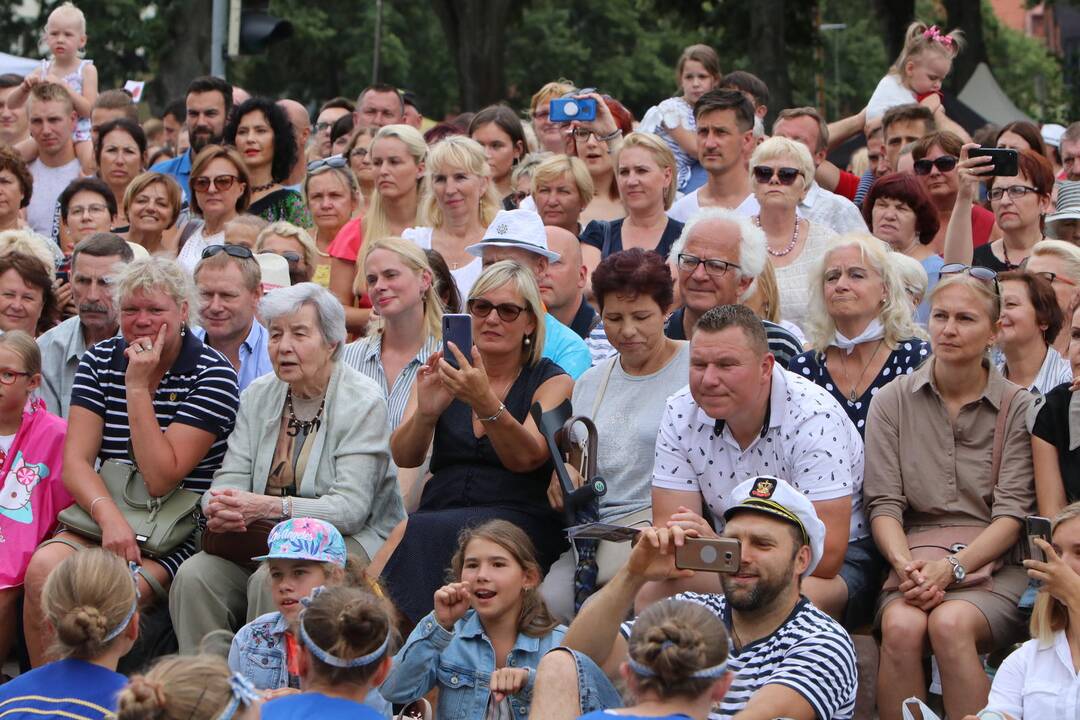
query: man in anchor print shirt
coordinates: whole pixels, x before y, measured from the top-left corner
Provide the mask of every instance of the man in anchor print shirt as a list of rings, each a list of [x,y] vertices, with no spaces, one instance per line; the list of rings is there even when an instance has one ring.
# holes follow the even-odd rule
[[[749,477],[768,474],[783,477],[812,502],[826,529],[823,558],[812,575],[805,580],[802,591],[818,607],[847,624],[861,622],[873,608],[861,599],[874,597],[881,559],[875,549],[862,508],[863,442],[855,427],[828,391],[774,363],[761,322],[746,306],[728,305],[710,309],[699,319],[691,342],[689,386],[669,399],[658,432],[652,481],[653,525],[694,527],[704,536],[716,537],[716,530],[703,515],[719,520],[729,506],[731,491]],[[654,584],[646,589],[645,599],[667,596],[683,590],[721,592],[716,576],[700,572],[695,578]]]

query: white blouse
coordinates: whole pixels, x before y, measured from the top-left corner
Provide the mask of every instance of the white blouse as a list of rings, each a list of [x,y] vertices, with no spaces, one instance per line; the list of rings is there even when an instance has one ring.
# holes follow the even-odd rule
[[[1017,720],[1039,720],[1053,718],[1080,718],[1080,678],[1074,668],[1065,631],[1056,631],[1051,646],[1042,646],[1038,639],[1029,640],[1005,659],[994,678],[986,709],[1008,714]]]

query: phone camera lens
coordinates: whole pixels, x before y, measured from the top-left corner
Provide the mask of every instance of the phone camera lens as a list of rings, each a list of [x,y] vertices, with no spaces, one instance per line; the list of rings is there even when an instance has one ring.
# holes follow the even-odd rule
[[[564,114],[569,117],[575,117],[579,112],[579,107],[577,103],[572,101],[567,101],[564,106]]]
[[[703,563],[708,564],[714,564],[718,558],[718,553],[715,547],[709,546],[703,546],[700,551],[700,558]]]

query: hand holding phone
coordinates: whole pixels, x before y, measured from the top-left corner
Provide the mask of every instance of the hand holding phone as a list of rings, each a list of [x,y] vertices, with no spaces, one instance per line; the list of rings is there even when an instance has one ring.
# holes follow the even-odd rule
[[[968,153],[968,158],[988,157],[992,159],[992,170],[989,174],[995,176],[1015,176],[1019,175],[1018,151],[1008,148],[986,147],[971,148]]]
[[[675,568],[731,574],[738,572],[741,560],[741,547],[738,539],[722,537],[716,538],[686,537],[682,546],[675,547]]]
[[[472,336],[472,316],[468,314],[447,313],[443,315],[442,322],[443,346],[443,357],[454,369],[460,369],[457,358],[448,345],[452,342],[466,358],[471,357],[473,343]]]
[[[571,97],[567,98],[557,98],[550,101],[549,110],[549,122],[592,121],[597,118],[597,104],[595,99],[586,97]]]
[[[1027,557],[1040,562],[1046,562],[1046,557],[1044,552],[1033,542],[1035,538],[1042,538],[1046,543],[1051,544],[1052,524],[1049,519],[1041,516],[1028,516],[1025,520],[1025,524],[1028,550]]]

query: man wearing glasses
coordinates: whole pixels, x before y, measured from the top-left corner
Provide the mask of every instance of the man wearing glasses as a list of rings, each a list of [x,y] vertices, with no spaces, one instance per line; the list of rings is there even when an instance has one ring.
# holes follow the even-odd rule
[[[717,306],[739,304],[754,292],[756,279],[764,269],[767,258],[765,237],[762,231],[738,211],[719,208],[705,208],[690,218],[672,249],[670,256],[676,263],[678,286],[683,305],[670,316],[665,326],[665,333],[670,339],[690,340],[698,319],[709,310]],[[763,320],[770,351],[781,366],[786,368],[793,357],[802,352],[801,344],[795,336],[778,324]]]

